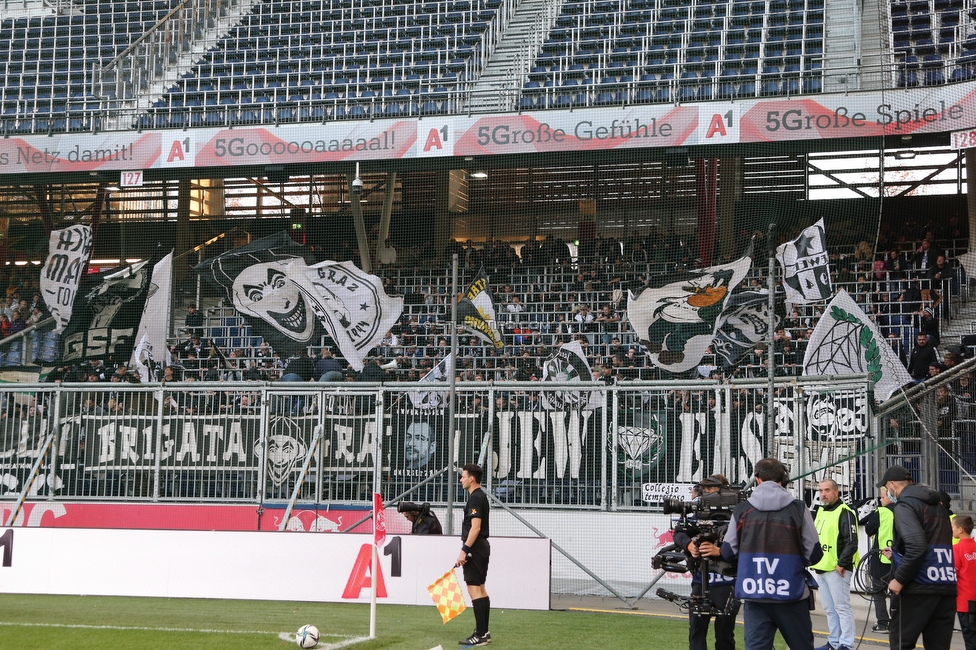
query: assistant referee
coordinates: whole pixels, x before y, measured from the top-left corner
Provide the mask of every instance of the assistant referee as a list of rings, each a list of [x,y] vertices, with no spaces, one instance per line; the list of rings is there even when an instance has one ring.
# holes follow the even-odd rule
[[[457,564],[463,567],[463,573],[474,611],[476,627],[471,636],[458,643],[463,646],[482,646],[492,642],[489,628],[490,602],[485,586],[490,554],[489,535],[489,500],[481,486],[483,471],[479,465],[471,463],[463,465],[460,480],[461,485],[470,494],[465,507],[461,535],[463,541]]]

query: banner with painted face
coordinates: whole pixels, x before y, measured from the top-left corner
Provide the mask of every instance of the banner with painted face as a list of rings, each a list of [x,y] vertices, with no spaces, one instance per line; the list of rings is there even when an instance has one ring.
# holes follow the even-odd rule
[[[251,326],[255,334],[261,336],[283,359],[318,344],[324,334],[330,338],[353,369],[362,370],[366,354],[379,343],[386,332],[397,320],[402,312],[402,298],[391,298],[383,291],[381,279],[359,269],[350,262],[315,262],[312,252],[292,241],[284,231],[222,254],[200,264],[194,269],[221,290]]]
[[[769,309],[769,291],[735,290],[720,318],[719,327],[713,342],[713,346],[719,367],[724,373],[731,372],[742,358],[753,349],[756,344],[767,340],[770,326],[777,328],[784,318],[783,299],[780,291],[775,296],[773,323],[770,322]]]
[[[747,255],[734,262],[687,273],[683,279],[643,290],[638,297],[628,290],[627,318],[655,366],[673,373],[684,372],[697,366],[715,337],[720,317],[734,288],[741,282],[751,265],[751,258]]]

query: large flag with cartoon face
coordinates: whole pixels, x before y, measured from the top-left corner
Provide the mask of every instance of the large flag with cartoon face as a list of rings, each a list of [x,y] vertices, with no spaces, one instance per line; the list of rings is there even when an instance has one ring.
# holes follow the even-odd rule
[[[285,231],[228,252],[200,264],[194,269],[222,291],[251,326],[254,334],[261,336],[284,359],[311,345],[319,345],[323,334],[329,336],[352,368],[361,371],[366,354],[377,345],[402,312],[402,298],[391,298],[384,292],[380,279],[361,270],[350,262],[315,262],[311,251],[291,240]]]
[[[812,334],[804,356],[803,375],[846,375],[866,373],[874,383],[875,398],[880,402],[887,400],[901,387],[912,382],[912,378],[876,325],[846,291],[841,288],[827,307]]]
[[[775,256],[784,269],[784,285],[787,303],[805,303],[828,299],[832,294],[828,254],[826,248],[825,226],[822,217],[818,222],[802,231],[798,238],[777,247]]]
[[[734,288],[742,281],[751,266],[751,257],[747,255],[736,261],[688,273],[683,279],[646,289],[638,297],[628,290],[627,318],[655,366],[670,372],[683,372],[697,366],[715,337],[720,317]]]

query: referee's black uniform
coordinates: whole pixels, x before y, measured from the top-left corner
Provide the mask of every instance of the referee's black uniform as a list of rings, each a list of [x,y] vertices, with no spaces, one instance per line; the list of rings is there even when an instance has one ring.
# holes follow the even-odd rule
[[[490,555],[489,534],[489,497],[481,488],[482,468],[475,464],[467,464],[462,468],[461,481],[462,487],[470,494],[465,506],[461,532],[462,546],[458,561],[463,567],[463,576],[468,588],[477,627],[470,637],[459,642],[463,646],[483,646],[491,642],[491,636],[489,630],[490,600],[484,586],[486,581]]]
[[[463,573],[466,584],[471,585],[485,585],[490,554],[489,535],[489,500],[483,489],[477,489],[469,495],[465,508],[461,534],[463,544],[467,539],[471,529],[471,520],[477,518],[481,520],[481,527],[477,539],[468,552],[468,560],[463,567]]]

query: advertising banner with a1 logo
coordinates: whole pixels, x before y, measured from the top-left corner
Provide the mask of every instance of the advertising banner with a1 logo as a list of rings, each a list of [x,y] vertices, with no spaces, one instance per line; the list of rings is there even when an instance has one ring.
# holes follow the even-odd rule
[[[457,541],[454,537],[430,535],[392,536],[380,552],[376,575],[372,576],[369,559],[373,552],[369,536],[352,534],[328,535],[270,532],[169,531],[10,527],[0,540],[0,593],[119,595],[186,598],[223,598],[323,602],[368,602],[372,579],[377,581],[377,597],[390,604],[432,605],[426,586],[443,574],[445,561],[457,556]],[[501,609],[549,609],[551,549],[550,539],[492,537],[492,600]],[[281,571],[282,560],[301,558],[301,571]],[[174,553],[172,549],[193,549],[193,553]]]
[[[665,147],[934,133],[954,133],[953,148],[964,148],[976,141],[967,131],[976,127],[976,82],[969,82],[885,91],[819,94],[679,104],[651,104],[489,114],[478,116],[456,115],[400,119],[348,120],[287,125],[226,128],[175,129],[147,132],[74,133],[29,135],[0,139],[0,173],[69,172],[187,167],[215,167],[397,159]]]

